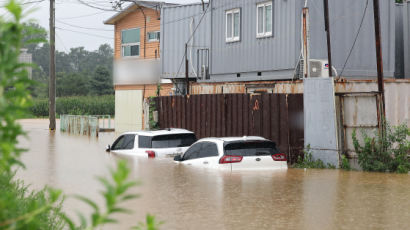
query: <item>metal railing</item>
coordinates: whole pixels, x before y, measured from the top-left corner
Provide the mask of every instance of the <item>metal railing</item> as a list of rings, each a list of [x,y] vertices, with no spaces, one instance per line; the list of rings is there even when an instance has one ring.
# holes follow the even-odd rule
[[[98,137],[100,131],[111,130],[111,115],[94,115],[90,116],[78,115],[60,115],[60,132],[66,132],[72,134],[83,135],[87,135],[93,137]],[[100,130],[100,124],[102,124],[101,128]]]

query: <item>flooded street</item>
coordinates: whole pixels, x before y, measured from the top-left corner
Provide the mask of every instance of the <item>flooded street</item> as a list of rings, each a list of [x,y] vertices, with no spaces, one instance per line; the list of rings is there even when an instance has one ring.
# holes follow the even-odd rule
[[[130,157],[126,158],[132,169],[132,178],[143,183],[132,191],[141,194],[140,198],[126,202],[123,206],[134,211],[131,215],[118,215],[119,225],[107,225],[105,229],[127,229],[144,220],[146,213],[154,214],[157,219],[165,222],[160,229],[407,229],[410,224],[410,175],[351,172],[335,170],[310,170],[290,169],[286,171],[268,172],[238,172],[234,173],[202,170],[175,164],[169,159],[142,159]],[[20,146],[30,149],[21,157],[27,168],[19,171],[18,177],[23,179],[35,189],[39,189],[46,185],[64,190],[67,195],[80,194],[104,204],[99,192],[102,188],[94,177],[108,175],[108,167],[113,167],[118,157],[105,152],[105,146],[114,140],[114,133],[100,133],[99,139],[71,135],[58,132],[52,133],[48,132],[48,120],[21,120],[20,122],[28,133],[29,140],[21,138]],[[76,209],[86,214],[92,210],[80,202],[70,197],[65,202],[64,208],[71,216],[75,216]]]

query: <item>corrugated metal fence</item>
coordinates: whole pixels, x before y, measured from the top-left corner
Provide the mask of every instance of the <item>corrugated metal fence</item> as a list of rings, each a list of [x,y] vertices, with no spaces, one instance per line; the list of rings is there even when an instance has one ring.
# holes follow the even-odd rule
[[[209,137],[238,136],[262,136],[276,142],[282,152],[286,152],[291,162],[295,161],[300,152],[303,148],[304,127],[303,118],[303,94],[264,94],[260,95],[238,94],[216,94],[214,95],[169,96],[162,97],[158,97],[156,102],[159,115],[159,124],[160,128],[183,128],[194,131],[198,138]]]

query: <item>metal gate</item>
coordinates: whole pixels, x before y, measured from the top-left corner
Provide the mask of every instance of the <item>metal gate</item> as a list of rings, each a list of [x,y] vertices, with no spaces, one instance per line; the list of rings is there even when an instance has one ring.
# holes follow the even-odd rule
[[[159,124],[160,128],[183,128],[194,131],[198,138],[211,137],[238,136],[262,136],[277,143],[281,151],[287,153],[289,160],[292,164],[303,149],[304,139],[303,94],[263,94],[259,95],[241,94],[217,94],[215,95],[166,96],[164,97],[158,97],[156,102],[159,118]]]
[[[341,152],[345,154],[350,158],[356,158],[356,156],[352,139],[352,134],[354,130],[357,130],[359,140],[361,140],[361,132],[371,134],[380,129],[382,120],[381,107],[381,94],[378,92],[360,92],[354,93],[350,92],[348,93],[337,93],[339,108],[338,107],[339,121],[339,143],[341,143]]]

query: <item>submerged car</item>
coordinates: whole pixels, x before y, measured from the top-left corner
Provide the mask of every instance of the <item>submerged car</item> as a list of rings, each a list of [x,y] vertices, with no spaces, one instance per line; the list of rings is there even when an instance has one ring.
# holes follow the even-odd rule
[[[160,157],[172,157],[184,153],[197,139],[193,132],[183,129],[164,129],[166,130],[145,131],[127,132],[118,137],[111,146],[107,146],[107,151],[118,154],[142,156],[145,156],[149,158]]]
[[[287,169],[287,162],[286,155],[278,150],[275,143],[262,137],[226,137],[222,138],[205,138],[200,140],[195,143],[183,154],[179,155],[174,158],[174,161],[184,164],[209,168],[213,168],[233,170],[262,170],[283,169]]]

